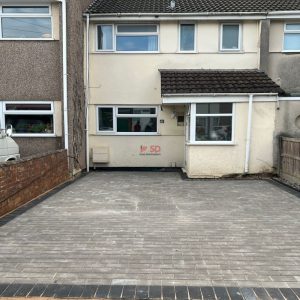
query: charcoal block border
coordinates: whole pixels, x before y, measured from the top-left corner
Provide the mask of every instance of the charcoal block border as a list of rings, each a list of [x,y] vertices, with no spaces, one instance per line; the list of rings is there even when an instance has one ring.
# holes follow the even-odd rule
[[[0,298],[10,298],[21,297],[30,299],[32,297],[42,297],[64,299],[130,299],[143,300],[150,299],[173,300],[233,300],[256,299],[270,299],[287,299],[300,300],[300,289],[286,288],[269,288],[255,287],[251,288],[247,287],[243,288],[239,287],[197,286],[146,286],[124,285],[95,285],[45,284],[24,284],[20,283],[4,284],[0,284]]]

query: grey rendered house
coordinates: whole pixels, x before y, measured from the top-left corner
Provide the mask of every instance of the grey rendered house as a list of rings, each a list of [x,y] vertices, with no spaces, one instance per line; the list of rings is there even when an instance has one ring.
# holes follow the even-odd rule
[[[85,169],[84,125],[85,121],[84,88],[83,71],[83,46],[84,32],[82,14],[91,1],[85,0],[65,0],[61,1],[51,0],[47,1],[43,0],[5,0],[0,2],[0,74],[0,127],[3,128],[9,124],[13,125],[14,131],[13,137],[19,145],[22,157],[63,148],[68,148],[71,169]]]
[[[189,177],[217,177],[237,174],[273,172],[276,166],[276,150],[277,136],[282,133],[300,135],[300,126],[297,122],[300,117],[299,90],[300,14],[300,2],[293,0],[246,0],[242,1],[196,0],[132,0],[124,1],[94,0],[86,12],[87,29],[86,76],[88,80],[88,100],[87,163],[95,167],[182,167]]]

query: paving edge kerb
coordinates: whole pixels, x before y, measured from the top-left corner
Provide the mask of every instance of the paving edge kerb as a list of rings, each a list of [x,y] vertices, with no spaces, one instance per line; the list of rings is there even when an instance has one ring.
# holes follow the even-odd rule
[[[193,286],[150,286],[120,285],[74,285],[46,284],[19,284],[15,283],[9,284],[0,284],[0,299],[11,298],[30,298],[30,299],[42,297],[43,299],[52,298],[83,299],[136,299],[140,300],[145,299],[187,300],[197,299],[206,300],[246,300],[255,299],[300,300],[300,288],[271,288],[227,287],[205,286],[201,287]]]

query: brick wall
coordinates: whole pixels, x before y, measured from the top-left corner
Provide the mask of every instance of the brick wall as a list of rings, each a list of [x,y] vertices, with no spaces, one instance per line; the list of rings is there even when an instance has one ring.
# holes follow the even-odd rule
[[[9,212],[65,182],[69,179],[67,156],[67,152],[63,150],[56,151],[33,157],[17,162],[11,162],[0,165],[0,216],[1,216]]]

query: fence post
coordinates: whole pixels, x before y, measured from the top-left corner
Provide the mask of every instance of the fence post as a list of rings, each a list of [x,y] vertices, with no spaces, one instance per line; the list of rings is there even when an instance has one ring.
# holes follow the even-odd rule
[[[278,139],[278,144],[279,148],[278,155],[278,161],[277,172],[279,177],[281,176],[282,160],[282,143],[283,141],[282,136],[279,136]]]

